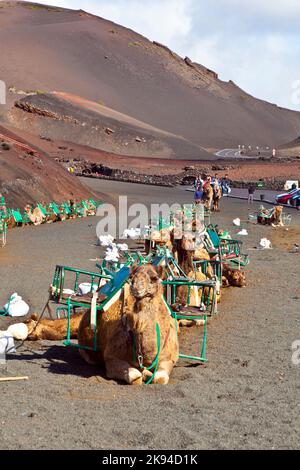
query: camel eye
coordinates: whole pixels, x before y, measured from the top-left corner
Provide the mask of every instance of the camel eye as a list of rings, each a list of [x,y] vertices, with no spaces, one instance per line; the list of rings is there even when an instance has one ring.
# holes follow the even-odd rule
[[[153,281],[153,283],[158,281],[159,277],[157,276],[151,276],[150,279],[152,283]]]

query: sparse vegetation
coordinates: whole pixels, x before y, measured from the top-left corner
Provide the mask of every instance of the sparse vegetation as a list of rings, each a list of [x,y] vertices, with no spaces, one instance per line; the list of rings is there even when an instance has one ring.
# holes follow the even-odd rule
[[[27,3],[29,4],[23,3],[19,3],[24,7],[33,10],[45,10],[51,12],[60,12],[65,11],[62,9],[57,7],[53,7],[45,5],[43,5],[32,3],[33,4]]]
[[[132,41],[128,43],[128,46],[134,46],[139,47],[137,46],[143,47],[143,44],[141,42],[137,41]]]

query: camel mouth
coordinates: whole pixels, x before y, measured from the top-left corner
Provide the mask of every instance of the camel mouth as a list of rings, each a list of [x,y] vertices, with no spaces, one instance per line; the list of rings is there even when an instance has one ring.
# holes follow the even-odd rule
[[[132,293],[135,298],[140,299],[148,297],[151,297],[151,295],[147,290],[143,291],[139,291],[134,289],[132,289]]]

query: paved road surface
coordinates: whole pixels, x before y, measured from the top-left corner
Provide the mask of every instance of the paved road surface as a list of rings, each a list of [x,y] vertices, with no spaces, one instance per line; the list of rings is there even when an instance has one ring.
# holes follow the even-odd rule
[[[233,158],[240,157],[239,150],[237,149],[224,149],[219,151],[214,155],[220,156],[218,157]]]

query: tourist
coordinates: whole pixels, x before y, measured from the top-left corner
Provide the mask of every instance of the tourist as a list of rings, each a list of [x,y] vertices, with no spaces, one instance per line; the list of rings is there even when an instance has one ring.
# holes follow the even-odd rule
[[[203,182],[203,180],[200,175],[198,175],[195,180],[195,189],[197,190],[198,188],[202,188],[204,180]]]
[[[254,200],[255,186],[252,182],[248,187],[248,204],[253,204]]]
[[[228,177],[228,174],[226,174],[225,177],[222,177],[221,182],[222,195],[224,196],[226,195],[228,196],[230,194],[231,190],[230,186],[231,182]]]
[[[197,205],[201,203],[202,203],[203,199],[203,192],[202,188],[198,187],[195,192],[194,195],[195,204],[197,204]]]

